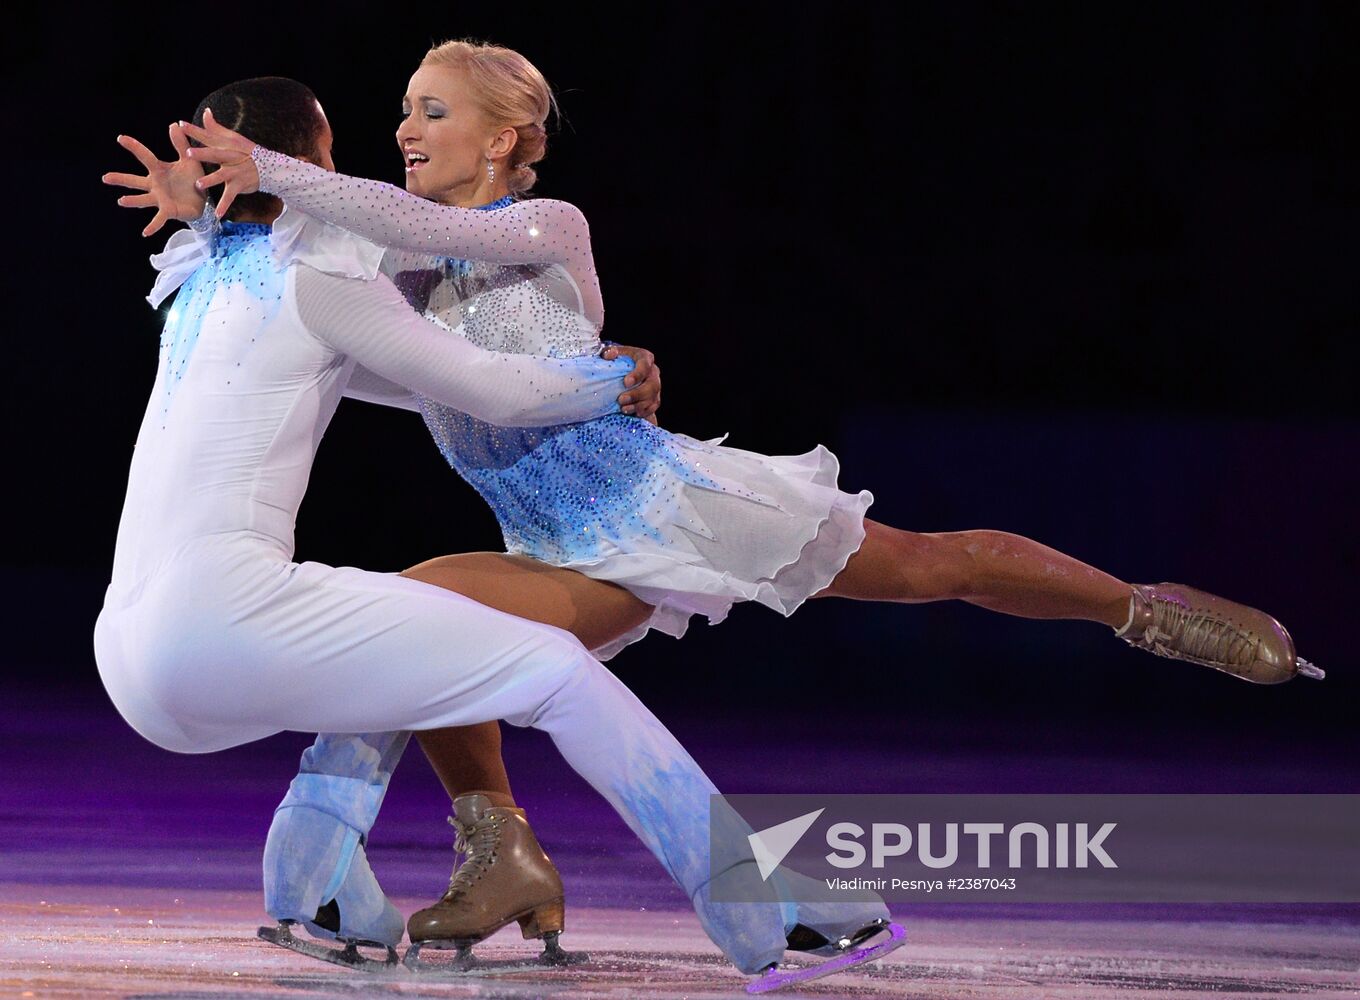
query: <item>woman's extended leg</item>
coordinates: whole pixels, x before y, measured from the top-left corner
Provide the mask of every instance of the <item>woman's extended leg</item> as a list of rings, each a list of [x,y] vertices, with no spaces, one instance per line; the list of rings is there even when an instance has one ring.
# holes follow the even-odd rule
[[[916,533],[893,528],[865,519],[866,539],[831,585],[817,595],[909,603],[957,599],[1006,614],[1030,618],[1091,620],[1111,626],[1127,643],[1156,654],[1209,666],[1257,683],[1279,684],[1301,674],[1321,679],[1322,671],[1296,656],[1292,641],[1278,621],[1257,609],[1179,584],[1131,585],[1049,547],[1015,534],[986,529],[943,533]]]
[[[859,600],[916,603],[957,599],[1009,615],[1045,619],[1077,619],[1097,621],[1118,629],[1128,621],[1131,585],[1049,547],[1019,535],[986,529],[939,533],[920,533],[894,528],[865,519],[866,540],[829,587],[816,596],[836,596]]]

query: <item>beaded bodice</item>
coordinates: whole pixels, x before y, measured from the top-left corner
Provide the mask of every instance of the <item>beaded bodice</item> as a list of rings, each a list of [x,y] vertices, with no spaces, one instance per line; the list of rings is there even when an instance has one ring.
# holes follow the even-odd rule
[[[532,354],[576,359],[599,352],[603,307],[586,222],[579,210],[563,202],[540,198],[486,207],[487,211],[435,204],[389,185],[336,174],[257,148],[251,153],[260,171],[260,189],[283,197],[291,205],[389,248],[385,269],[415,309],[480,347],[510,355]],[[586,422],[534,428],[502,428],[416,396],[427,426],[448,462],[488,501],[500,523],[508,550],[558,564],[599,559],[607,551],[626,551],[632,538],[661,538],[657,526],[685,504],[681,491],[685,484],[722,489],[683,455],[677,438],[641,419],[617,414]]]
[[[427,428],[449,464],[484,497],[498,519],[508,550],[558,563],[589,557],[603,540],[654,533],[639,509],[637,491],[657,477],[658,465],[679,471],[682,463],[667,433],[636,417],[617,415],[588,422],[533,428],[501,428],[434,401],[417,397]],[[593,325],[562,300],[573,293],[571,279],[554,265],[498,264],[389,253],[386,267],[414,307],[481,347],[504,353],[575,357],[599,352],[600,341]]]

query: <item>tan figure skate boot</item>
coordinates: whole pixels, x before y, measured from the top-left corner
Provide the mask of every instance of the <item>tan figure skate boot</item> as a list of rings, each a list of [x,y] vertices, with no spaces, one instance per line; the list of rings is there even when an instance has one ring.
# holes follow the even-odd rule
[[[1165,583],[1154,585],[1134,585],[1130,608],[1130,621],[1115,634],[1135,646],[1158,655],[1209,666],[1255,683],[1274,684],[1288,681],[1300,674],[1319,680],[1325,676],[1322,670],[1296,655],[1292,640],[1282,625],[1264,612],[1184,585]]]
[[[559,965],[585,960],[586,956],[562,951],[556,941],[564,926],[564,892],[561,877],[540,846],[521,808],[493,807],[485,795],[471,793],[453,800],[454,816],[448,820],[457,831],[455,849],[464,859],[455,869],[448,890],[437,903],[410,916],[407,929],[412,943],[404,962],[414,969],[421,948],[457,949],[455,963],[465,968],[493,964],[473,958],[470,947],[513,921],[519,921],[524,939],[542,938],[546,948],[536,962]]]

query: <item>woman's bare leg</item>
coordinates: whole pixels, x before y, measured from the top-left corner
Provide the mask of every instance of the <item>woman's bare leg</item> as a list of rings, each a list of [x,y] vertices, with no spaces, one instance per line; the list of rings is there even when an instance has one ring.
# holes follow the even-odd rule
[[[477,725],[418,732],[416,738],[452,801],[462,795],[479,793],[485,795],[494,806],[516,806],[502,756],[502,738],[499,721],[491,721]]]
[[[828,588],[817,595],[863,600],[915,603],[957,599],[1006,614],[1038,619],[1079,619],[1097,621],[1119,629],[1128,621],[1131,585],[1053,549],[1019,535],[987,529],[940,533],[920,533],[897,529],[866,519],[864,543]]]
[[[436,558],[408,569],[401,575],[460,593],[480,603],[515,616],[552,625],[573,633],[589,649],[596,648],[645,622],[653,609],[619,586],[523,557],[496,553],[466,553]],[[515,806],[501,754],[501,735],[498,721],[478,725],[420,732],[416,736],[451,799],[470,793],[484,793],[494,806]]]
[[[1086,619],[1121,628],[1128,619],[1131,585],[1050,548],[1018,535],[988,529],[943,533],[913,533],[866,520],[866,540],[831,585],[817,596],[911,603],[958,599],[1007,614],[1033,618]],[[644,622],[653,609],[619,586],[519,556],[490,553],[472,553],[439,557],[405,571],[402,575],[460,593],[490,607],[571,631],[588,648],[596,648]],[[501,757],[499,723],[418,733],[422,747],[451,797],[474,792],[486,794],[496,806],[515,804]]]

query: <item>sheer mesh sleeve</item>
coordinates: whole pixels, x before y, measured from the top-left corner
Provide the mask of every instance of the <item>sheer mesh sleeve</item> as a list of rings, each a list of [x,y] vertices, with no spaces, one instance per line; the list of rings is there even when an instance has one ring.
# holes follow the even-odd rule
[[[260,176],[259,190],[278,196],[292,207],[322,221],[334,224],[383,247],[493,263],[561,264],[581,289],[585,314],[598,326],[603,322],[603,307],[593,261],[588,224],[581,211],[569,203],[548,199],[531,199],[497,210],[466,209],[438,204],[386,183],[339,174],[256,145],[251,154]]]
[[[188,222],[188,227],[198,234],[207,238],[215,237],[221,230],[221,225],[216,215],[214,202],[206,200],[204,206],[198,217]]]
[[[420,412],[419,405],[411,391],[405,387],[377,375],[361,365],[356,365],[342,396],[369,403]]]
[[[323,273],[305,265],[294,268],[297,307],[301,319],[314,336],[377,376],[493,424],[508,426],[539,426],[580,421],[620,411],[616,398],[625,390],[621,379],[633,368],[630,360],[607,361],[592,357],[563,360],[488,352],[424,319],[411,310],[390,280],[381,275],[367,282]]]

